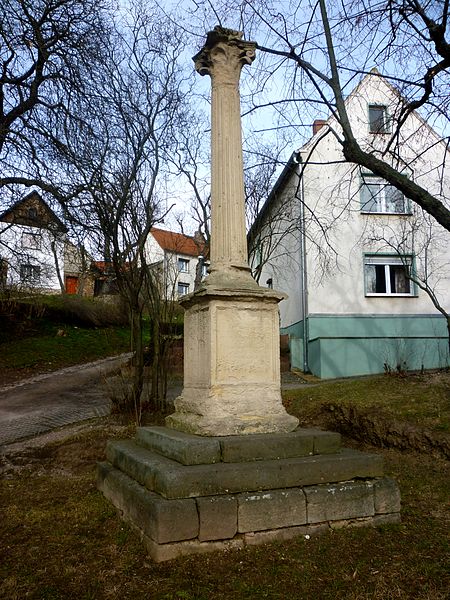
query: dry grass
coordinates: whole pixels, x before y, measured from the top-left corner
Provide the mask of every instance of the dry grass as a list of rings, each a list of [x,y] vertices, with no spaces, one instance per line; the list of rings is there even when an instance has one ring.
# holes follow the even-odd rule
[[[318,419],[322,405],[332,402],[344,406],[350,406],[384,415],[389,418],[407,422],[436,431],[450,431],[450,370],[410,374],[405,376],[391,375],[383,375],[323,383],[285,392],[284,397],[289,410],[298,415],[306,426]]]
[[[113,435],[130,435],[130,430],[120,431],[103,426],[97,430],[39,448],[24,450],[5,461],[1,491],[3,516],[0,520],[0,598],[7,600],[37,599],[44,600],[162,599],[173,600],[288,598],[310,599],[381,600],[444,600],[450,586],[448,558],[448,515],[445,511],[445,503],[449,497],[448,463],[441,459],[389,450],[378,450],[385,458],[387,472],[399,481],[403,499],[403,524],[379,529],[352,529],[336,531],[321,537],[218,554],[188,557],[171,563],[154,564],[146,556],[137,535],[119,520],[114,509],[95,488],[95,461],[103,458],[105,441]]]

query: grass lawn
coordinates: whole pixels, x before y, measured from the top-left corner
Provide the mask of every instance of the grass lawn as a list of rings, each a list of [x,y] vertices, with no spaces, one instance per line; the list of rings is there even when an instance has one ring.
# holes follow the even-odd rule
[[[129,328],[117,326],[97,328],[52,323],[48,325],[47,330],[39,335],[23,337],[0,344],[0,385],[39,372],[51,371],[63,367],[95,360],[105,357],[129,351]],[[59,330],[64,335],[58,335]]]
[[[108,437],[132,435],[131,429],[115,427],[110,419],[97,422],[84,432],[47,446],[25,449],[3,460],[4,476],[0,484],[2,518],[0,522],[0,598],[7,600],[109,599],[214,600],[273,598],[277,599],[408,600],[445,600],[450,588],[450,562],[448,500],[450,496],[449,463],[442,458],[385,448],[376,448],[348,439],[346,445],[381,454],[385,462],[385,473],[399,481],[402,497],[402,523],[377,529],[365,528],[336,530],[321,536],[221,553],[191,556],[167,563],[155,564],[147,556],[137,534],[120,520],[111,504],[97,490],[95,484],[95,461],[104,459],[104,447]],[[379,377],[331,383],[286,393],[290,411],[297,414],[303,421],[317,426],[313,412],[320,416],[319,405],[324,402],[344,403],[350,401],[367,410],[374,406],[397,419],[409,418],[413,423],[422,421],[442,432],[442,425],[448,417],[448,377],[430,374],[427,384],[414,376],[401,380]],[[425,405],[418,406],[421,397]]]

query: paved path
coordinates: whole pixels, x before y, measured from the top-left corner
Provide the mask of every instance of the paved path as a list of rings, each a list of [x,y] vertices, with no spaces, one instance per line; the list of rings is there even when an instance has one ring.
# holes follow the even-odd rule
[[[79,365],[32,378],[0,388],[0,446],[47,432],[62,426],[109,414],[111,403],[107,397],[104,382],[104,377],[123,363],[130,355],[123,355],[110,358],[83,365]]]
[[[109,414],[111,403],[107,396],[104,380],[106,375],[114,370],[129,358],[130,354],[118,356],[82,365],[78,365],[55,372],[37,376],[0,388],[0,447],[15,442],[40,435],[61,427]],[[291,373],[283,373],[282,379],[283,389],[305,387],[305,381]],[[168,394],[169,399],[175,398],[181,391],[180,381],[176,385],[172,385]]]

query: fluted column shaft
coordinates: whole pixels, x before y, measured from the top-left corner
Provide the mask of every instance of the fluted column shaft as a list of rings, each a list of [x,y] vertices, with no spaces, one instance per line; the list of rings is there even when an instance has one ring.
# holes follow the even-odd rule
[[[240,73],[244,64],[251,64],[254,58],[256,44],[242,40],[242,33],[217,27],[209,33],[204,47],[194,58],[196,69],[201,75],[210,74],[212,82],[211,127],[211,272],[232,269],[249,270],[248,263],[245,216],[242,144],[239,85]]]

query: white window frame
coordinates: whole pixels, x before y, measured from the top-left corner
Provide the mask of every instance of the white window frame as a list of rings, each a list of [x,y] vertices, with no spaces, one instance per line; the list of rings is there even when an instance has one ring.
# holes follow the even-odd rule
[[[42,235],[39,233],[29,232],[23,231],[21,238],[21,242],[22,248],[36,250],[40,250],[42,245]]]
[[[210,265],[208,263],[204,262],[203,261],[201,268],[201,275],[202,277],[206,277],[208,273],[208,269]]]
[[[404,215],[411,214],[409,201],[401,192],[381,178],[370,173],[362,173],[361,177],[360,198],[361,212],[367,214],[385,214]],[[398,194],[401,198],[403,202],[403,210],[391,210],[388,203],[390,193]],[[371,210],[374,205],[377,210]],[[365,194],[369,197],[365,198]]]
[[[181,258],[183,257],[178,257],[177,263],[178,267],[178,272],[183,273],[189,273],[189,263],[190,263],[189,259]]]
[[[364,288],[366,297],[416,297],[417,295],[414,284],[406,275],[404,276],[409,288],[409,292],[398,292],[392,291],[391,276],[392,278],[391,269],[400,267],[405,270],[408,267],[413,270],[413,260],[412,256],[376,255],[366,254],[364,257]],[[384,266],[384,274],[385,292],[377,292],[369,291],[369,268],[374,266],[379,267]]]
[[[387,106],[382,104],[372,103],[368,105],[368,119],[369,133],[376,135],[385,134],[391,133],[391,125]],[[383,119],[382,129],[372,128],[371,111],[372,109],[381,111]],[[375,125],[376,121],[373,121],[374,125]]]
[[[35,265],[28,263],[20,264],[20,279],[21,283],[27,284],[36,284],[40,283],[42,273],[40,265]]]
[[[182,282],[178,282],[177,287],[178,298],[186,295],[189,294],[189,289],[190,285],[188,283]]]

